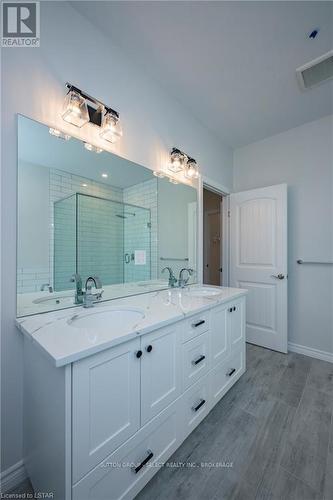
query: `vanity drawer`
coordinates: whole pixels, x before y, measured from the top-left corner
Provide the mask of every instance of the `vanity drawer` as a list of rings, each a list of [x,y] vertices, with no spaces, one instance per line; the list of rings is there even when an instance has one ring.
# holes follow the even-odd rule
[[[210,355],[209,350],[209,336],[208,332],[206,332],[183,344],[183,387],[185,391],[188,388],[200,378],[208,372],[209,368]]]
[[[159,465],[168,459],[180,444],[182,437],[182,429],[180,425],[181,417],[181,399],[179,399],[151,421],[139,431],[135,435],[76,484],[73,488],[72,500],[118,500],[133,499],[136,495],[159,469]]]
[[[214,406],[236,381],[245,370],[245,350],[243,346],[236,350],[226,359],[212,369],[210,373],[210,379],[212,403]]]
[[[193,316],[184,321],[183,342],[186,342],[191,339],[209,330],[209,312],[205,311],[205,312]]]
[[[209,412],[211,407],[209,380],[209,375],[206,375],[193,386],[185,392],[182,399],[183,401],[184,434],[184,439],[187,437]]]

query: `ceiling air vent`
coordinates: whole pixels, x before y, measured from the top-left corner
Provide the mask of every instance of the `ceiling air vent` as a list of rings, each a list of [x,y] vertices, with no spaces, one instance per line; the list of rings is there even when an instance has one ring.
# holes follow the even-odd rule
[[[333,50],[296,69],[297,76],[301,89],[304,90],[314,87],[321,83],[333,78]]]

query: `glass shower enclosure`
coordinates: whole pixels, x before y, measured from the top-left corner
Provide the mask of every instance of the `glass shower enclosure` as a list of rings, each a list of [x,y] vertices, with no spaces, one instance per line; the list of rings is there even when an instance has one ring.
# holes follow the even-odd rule
[[[55,291],[73,289],[73,284],[69,282],[73,273],[79,273],[84,281],[89,276],[97,275],[101,279],[103,286],[109,285],[151,280],[151,210],[146,208],[82,193],[76,193],[54,203],[54,226],[53,231],[54,237],[53,254],[54,272],[53,281]]]

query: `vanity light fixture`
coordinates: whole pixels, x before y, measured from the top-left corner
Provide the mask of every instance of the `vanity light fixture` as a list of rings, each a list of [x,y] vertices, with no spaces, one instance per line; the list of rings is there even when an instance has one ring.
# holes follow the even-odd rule
[[[184,172],[184,176],[188,179],[192,179],[191,180],[199,178],[199,168],[196,160],[192,158],[188,155],[177,148],[172,148],[170,155],[170,161],[168,169],[175,173]]]
[[[49,133],[54,136],[56,137],[67,141],[70,140],[71,136],[60,131],[60,130],[50,127],[49,129]]]
[[[199,178],[199,168],[197,162],[192,158],[188,157],[188,159],[187,163],[185,167],[184,176],[189,179],[195,179]]]
[[[176,148],[173,148],[170,154],[170,163],[168,167],[169,170],[175,173],[181,172],[184,168],[185,163],[187,159],[186,155]]]
[[[100,128],[100,137],[112,143],[116,142],[122,135],[122,130],[119,115],[119,113],[95,98],[89,95],[73,85],[67,82],[66,85],[68,92],[64,104],[62,116],[64,120],[78,127],[81,127],[88,123]]]
[[[106,140],[111,143],[116,143],[122,135],[122,131],[121,124],[119,118],[119,114],[112,110],[107,110],[103,116],[101,129],[100,136],[101,138]]]
[[[103,150],[104,149],[95,146],[89,143],[85,142],[84,143],[84,147],[89,151],[94,152],[98,154],[100,154]]]

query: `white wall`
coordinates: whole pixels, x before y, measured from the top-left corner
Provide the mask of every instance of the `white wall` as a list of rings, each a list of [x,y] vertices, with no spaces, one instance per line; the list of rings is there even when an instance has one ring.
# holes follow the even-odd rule
[[[125,59],[122,53],[74,11],[67,2],[41,2],[41,48],[8,48],[2,50],[2,145],[2,261],[2,322],[1,326],[2,368],[2,471],[22,458],[22,339],[14,325],[16,293],[16,201],[17,125],[16,114],[21,113],[40,121],[64,128],[65,124],[60,116],[66,81],[73,83],[120,111],[124,132],[124,138],[114,151],[129,159],[153,169],[163,165],[172,146],[180,147],[198,160],[205,175],[230,188],[232,184],[232,149],[223,147],[217,139],[206,131],[179,103],[171,99],[133,63]],[[73,134],[80,132],[82,138],[89,140],[92,134],[88,129],[76,130],[68,124],[66,129]]]
[[[296,264],[296,259],[327,261],[333,261],[333,115],[293,129],[239,149],[234,151],[234,192],[281,183],[288,183],[288,231],[289,341],[296,344],[333,353],[333,266],[309,266]]]

